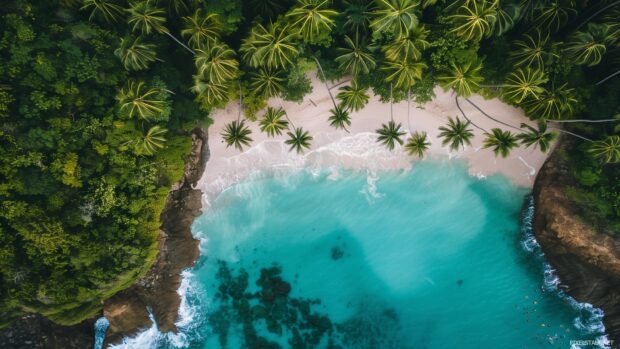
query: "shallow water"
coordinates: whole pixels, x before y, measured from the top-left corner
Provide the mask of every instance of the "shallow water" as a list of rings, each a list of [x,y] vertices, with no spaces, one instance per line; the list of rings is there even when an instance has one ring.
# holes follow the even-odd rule
[[[312,173],[304,171],[282,175],[263,175],[234,186],[220,194],[207,212],[196,220],[193,232],[202,239],[202,257],[184,280],[181,334],[164,336],[155,331],[127,341],[127,347],[180,347],[203,348],[454,348],[569,348],[571,340],[602,338],[601,312],[562,295],[552,271],[545,263],[530,230],[532,207],[522,210],[527,191],[514,186],[503,176],[492,176],[482,180],[468,175],[465,165],[456,161],[423,161],[415,164],[412,171],[382,173],[377,175],[343,172]]]

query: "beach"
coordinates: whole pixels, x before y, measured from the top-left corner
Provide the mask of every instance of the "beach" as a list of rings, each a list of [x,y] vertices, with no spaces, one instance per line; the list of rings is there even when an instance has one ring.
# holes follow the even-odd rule
[[[240,182],[257,171],[296,168],[331,170],[336,176],[338,169],[365,171],[371,174],[388,170],[409,170],[419,158],[408,155],[403,147],[398,145],[392,152],[376,141],[376,130],[390,120],[390,104],[381,102],[369,89],[370,101],[361,111],[351,113],[352,123],[347,132],[330,127],[328,119],[333,105],[324,83],[311,72],[313,91],[300,103],[283,101],[273,97],[268,104],[273,107],[284,107],[294,127],[301,127],[313,137],[311,148],[302,154],[289,151],[289,146],[283,142],[287,139],[286,133],[272,138],[260,131],[258,122],[246,121],[251,130],[252,144],[241,151],[225,144],[221,135],[225,125],[237,119],[240,107],[238,102],[231,102],[225,108],[214,111],[210,117],[215,121],[209,128],[209,146],[211,157],[197,186],[204,194],[204,204],[209,207],[209,201],[230,185]],[[426,131],[431,145],[425,157],[435,158],[462,159],[467,161],[470,174],[480,178],[499,173],[509,178],[517,185],[529,188],[533,186],[535,177],[548,155],[537,149],[521,146],[514,149],[507,158],[496,157],[491,149],[483,149],[484,132],[476,127],[470,126],[475,135],[471,145],[457,151],[450,151],[438,137],[439,127],[445,125],[449,117],[458,117],[464,120],[455,102],[455,97],[451,91],[446,92],[437,86],[433,100],[421,106],[412,101],[408,107],[407,101],[393,104],[394,121],[401,124],[405,132]],[[493,118],[517,127],[522,123],[536,125],[525,116],[522,110],[506,104],[497,99],[486,100],[477,94],[469,99]],[[493,127],[515,132],[515,130],[490,119],[463,98],[459,98],[460,106],[471,121],[481,128],[490,131]],[[345,85],[330,81],[331,91],[335,99],[339,87]],[[258,113],[258,121],[262,117],[264,110]]]

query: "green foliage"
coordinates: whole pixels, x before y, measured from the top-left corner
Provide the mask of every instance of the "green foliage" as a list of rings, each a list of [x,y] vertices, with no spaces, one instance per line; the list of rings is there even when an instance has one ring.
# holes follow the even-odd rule
[[[430,146],[432,144],[428,141],[428,137],[426,132],[414,132],[411,136],[407,141],[405,145],[405,148],[408,154],[412,156],[416,156],[422,158]]]
[[[302,59],[297,61],[296,65],[289,71],[285,79],[284,90],[282,93],[282,97],[286,100],[290,101],[301,102],[304,96],[308,94],[312,91],[312,85],[310,80],[307,76],[307,72],[316,66],[309,60]]]
[[[249,146],[253,139],[250,137],[251,131],[248,126],[245,125],[245,121],[233,121],[225,126],[224,130],[221,135],[228,147],[233,146],[238,150],[242,151],[244,146]]]
[[[450,150],[455,151],[462,147],[463,148],[467,145],[471,145],[471,140],[474,135],[472,129],[468,127],[471,125],[469,121],[464,122],[457,117],[456,119],[449,117],[448,124],[445,126],[438,127],[441,132],[437,135],[441,138],[443,138],[442,143],[443,146],[449,145]]]
[[[484,148],[491,148],[496,156],[501,156],[502,158],[506,158],[509,155],[510,151],[518,145],[516,136],[512,132],[503,130],[498,128],[492,128],[491,133],[487,133],[483,145]]]
[[[402,137],[407,133],[402,130],[402,125],[399,123],[395,123],[392,119],[386,124],[382,124],[381,128],[376,130],[377,135],[378,133],[377,141],[385,145],[388,150],[394,150],[396,143],[403,145]]]
[[[296,128],[291,132],[286,132],[289,138],[284,142],[289,145],[291,151],[294,150],[299,154],[303,153],[305,150],[310,149],[311,143],[313,137],[306,131],[301,128]]]
[[[283,130],[288,129],[289,122],[284,119],[286,115],[285,111],[281,108],[276,109],[269,106],[260,122],[260,127],[261,131],[267,133],[268,137],[273,137],[277,135],[281,135]]]
[[[149,269],[156,255],[159,219],[170,185],[181,177],[183,170],[183,156],[189,152],[191,141],[186,132],[175,130],[166,144],[161,143],[165,124],[181,125],[172,112],[173,99],[164,81],[151,71],[143,76],[129,76],[125,68],[147,70],[155,65],[154,45],[129,37],[127,32],[116,33],[87,22],[89,17],[99,23],[119,23],[125,13],[115,1],[85,1],[82,12],[77,6],[62,9],[73,17],[69,23],[58,16],[55,2],[12,2],[3,11],[0,27],[0,70],[4,79],[0,87],[0,154],[0,315],[5,321],[27,313],[39,313],[60,324],[74,324],[100,311],[102,301],[132,284]],[[181,74],[172,64],[162,70],[167,77]],[[157,153],[147,158],[140,155],[156,149]],[[114,53],[123,37],[122,49],[117,50],[122,62]],[[187,100],[187,95],[174,96]]]

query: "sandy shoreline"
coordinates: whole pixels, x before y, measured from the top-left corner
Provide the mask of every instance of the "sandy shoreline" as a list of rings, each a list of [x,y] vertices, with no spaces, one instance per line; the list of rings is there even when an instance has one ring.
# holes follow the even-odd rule
[[[232,147],[227,148],[220,134],[226,124],[237,119],[239,104],[232,102],[224,109],[214,111],[211,115],[215,123],[208,128],[211,157],[197,186],[204,194],[204,203],[208,206],[211,199],[228,186],[243,180],[256,171],[283,168],[340,168],[350,170],[378,171],[410,169],[418,159],[407,155],[399,145],[394,151],[389,151],[381,144],[377,143],[375,130],[390,120],[390,105],[379,101],[370,90],[371,100],[361,111],[351,114],[352,124],[349,128],[350,133],[330,127],[328,120],[332,103],[324,84],[311,73],[313,91],[300,103],[282,101],[282,103],[294,125],[310,132],[313,138],[311,149],[300,155],[290,151],[284,141],[288,138],[285,134],[271,138],[261,132],[257,122],[246,122],[252,130],[252,144],[242,152]],[[427,157],[435,158],[440,157],[467,159],[470,174],[480,177],[501,173],[518,185],[529,188],[533,186],[536,174],[548,156],[537,149],[520,147],[513,150],[507,159],[496,158],[491,150],[481,148],[484,137],[482,131],[472,127],[475,135],[471,146],[457,152],[450,152],[448,148],[442,146],[438,136],[440,126],[445,125],[449,116],[461,116],[452,94],[437,87],[435,91],[436,98],[420,107],[412,102],[409,121],[407,117],[407,101],[394,104],[394,120],[401,123],[405,131],[427,131],[431,144]],[[476,94],[470,99],[494,118],[518,127],[521,123],[535,124],[525,117],[523,111],[508,105],[496,99],[486,100]],[[461,97],[460,105],[470,119],[479,126],[487,130],[494,128],[511,129],[486,117]],[[280,99],[271,99],[268,104],[276,108],[281,105]],[[333,87],[332,94],[337,95],[338,89]],[[263,112],[258,112],[258,118],[262,117]]]

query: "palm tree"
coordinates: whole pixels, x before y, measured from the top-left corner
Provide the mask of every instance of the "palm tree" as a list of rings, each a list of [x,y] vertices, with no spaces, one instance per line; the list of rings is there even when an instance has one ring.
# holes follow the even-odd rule
[[[339,88],[339,92],[340,91],[336,97],[340,102],[340,104],[343,108],[351,111],[356,112],[360,110],[367,104],[369,100],[369,96],[366,92],[367,88],[362,87],[356,82],[354,80],[350,86],[344,86]]]
[[[523,40],[518,40],[514,42],[515,49],[511,51],[510,55],[514,60],[516,65],[522,67],[531,67],[541,69],[553,60],[559,58],[559,55],[551,50],[548,44],[549,38],[548,32],[544,37],[541,31],[537,29],[533,34],[525,34]]]
[[[286,144],[290,145],[290,150],[294,150],[298,153],[303,153],[304,149],[310,149],[311,143],[313,137],[309,135],[309,133],[301,128],[295,128],[294,132],[286,132],[289,137],[285,142]]]
[[[155,32],[162,34],[165,34],[191,53],[195,55],[195,52],[171,34],[165,26],[166,20],[166,11],[160,8],[154,7],[149,0],[142,1],[133,3],[129,9],[127,10],[129,14],[128,23],[132,28],[133,33],[134,32],[138,31],[143,34],[148,34]]]
[[[563,84],[563,85],[549,89],[544,89],[537,98],[529,98],[523,103],[523,107],[530,116],[539,119],[557,120],[569,118],[573,113],[578,101],[575,97],[575,90],[572,88],[567,88],[567,84]]]
[[[538,122],[538,128],[535,128],[529,125],[525,124],[521,124],[521,128],[526,128],[528,132],[518,134],[516,137],[521,143],[527,147],[533,146],[535,150],[538,146],[542,152],[546,153],[550,147],[550,143],[558,136],[555,133],[547,131],[547,124],[544,122]]]
[[[470,128],[469,129],[470,121],[462,122],[457,116],[455,121],[453,118],[449,117],[448,124],[445,126],[438,127],[441,132],[437,135],[443,139],[442,144],[444,146],[449,144],[450,150],[457,150],[461,147],[465,148],[465,145],[471,145],[471,139],[475,136]]]
[[[427,132],[414,132],[408,140],[406,144],[405,143],[405,148],[410,156],[416,156],[422,158],[429,147],[431,143],[428,141]]]
[[[109,0],[83,0],[83,6],[79,9],[84,10],[90,10],[89,20],[92,21],[96,17],[102,18],[107,22],[115,22],[124,14],[124,9],[113,1]]]
[[[401,130],[401,124],[396,124],[392,119],[386,124],[382,124],[382,128],[375,130],[379,135],[376,141],[385,145],[389,150],[394,150],[396,142],[401,145],[404,143],[402,139],[406,132]]]
[[[486,138],[483,143],[483,148],[491,148],[496,156],[500,155],[505,159],[509,154],[512,149],[518,146],[517,137],[513,133],[509,131],[505,131],[499,128],[493,128],[490,133],[486,133]]]
[[[348,111],[343,108],[339,106],[334,107],[330,111],[331,114],[328,120],[330,121],[330,126],[331,126],[337,129],[341,128],[348,132],[347,127],[351,125],[351,119]]]
[[[288,121],[284,120],[285,115],[285,111],[281,108],[276,109],[269,106],[259,124],[261,132],[266,132],[269,137],[273,137],[276,135],[281,135],[283,130],[287,129],[289,124]]]
[[[159,98],[161,91],[157,89],[150,89],[145,86],[144,82],[140,81],[130,80],[126,86],[126,87],[120,89],[116,97],[119,104],[119,109],[122,114],[124,114],[130,118],[138,117],[140,119],[147,121],[155,117],[163,112],[165,108],[165,102]]]
[[[375,60],[371,53],[367,49],[367,45],[358,41],[357,36],[355,41],[348,36],[345,35],[344,40],[346,47],[337,49],[340,55],[334,59],[339,65],[339,69],[350,73],[353,77],[357,76],[360,72],[367,74],[373,69],[375,68],[376,64]]]
[[[513,28],[516,23],[521,19],[522,15],[522,9],[521,5],[517,3],[505,2],[499,2],[497,10],[497,18],[494,29],[495,36],[500,36],[506,33]]]
[[[345,19],[342,27],[354,34],[365,36],[367,33],[368,26],[370,25],[370,16],[369,18],[371,2],[364,0],[344,0],[345,9],[341,16]]]
[[[303,38],[304,42],[314,44],[321,42],[328,36],[335,24],[334,18],[339,14],[335,10],[327,8],[328,0],[298,0],[298,4],[290,11],[285,16],[292,19],[292,29],[296,31]]]
[[[156,61],[155,45],[151,44],[143,43],[141,37],[134,38],[126,37],[121,39],[120,47],[113,52],[121,61],[126,70],[140,70],[147,69],[150,62]]]
[[[375,18],[370,25],[373,30],[378,33],[384,32],[399,37],[414,29],[418,25],[417,6],[419,5],[419,1],[415,0],[376,0],[376,9],[372,13],[375,17]]]
[[[594,66],[600,63],[604,54],[606,53],[607,49],[606,43],[611,40],[609,33],[609,26],[602,24],[589,23],[587,32],[576,32],[571,35],[567,43],[565,51],[570,55],[575,64],[580,65]]]
[[[417,61],[405,60],[407,61],[398,61],[394,62],[390,61],[386,61],[384,66],[380,69],[386,72],[385,80],[388,82],[394,82],[394,86],[397,88],[401,88],[408,89],[413,86],[416,82],[422,78],[422,72],[427,66],[425,63]]]
[[[528,68],[520,68],[514,72],[508,75],[506,83],[503,85],[504,89],[504,95],[510,100],[516,103],[520,103],[527,98],[539,99],[540,94],[544,92],[544,88],[541,85],[549,81],[542,70]]]
[[[279,69],[288,67],[294,64],[294,59],[298,56],[299,51],[295,43],[295,34],[290,32],[287,26],[270,23],[266,29],[260,22],[251,31],[249,36],[243,42],[239,50],[243,55],[244,60],[252,67],[263,67]]]
[[[228,147],[233,146],[238,150],[242,151],[244,146],[249,146],[253,139],[250,137],[251,131],[248,126],[245,125],[245,121],[235,120],[225,126],[225,128],[221,135]]]
[[[228,100],[229,88],[226,84],[209,82],[205,81],[203,77],[199,75],[194,75],[194,84],[191,88],[192,92],[193,92],[197,95],[196,99],[202,102],[204,106],[208,108],[213,106],[222,104]]]
[[[447,18],[456,26],[450,31],[468,40],[479,41],[484,37],[491,35],[497,18],[497,9],[498,1],[478,0],[466,0],[459,8],[455,14]]]
[[[275,69],[268,69],[260,68],[258,72],[254,72],[250,73],[250,86],[253,91],[258,95],[264,98],[269,98],[277,95],[282,92],[285,88],[283,84],[284,80],[281,76],[280,71]]]
[[[280,13],[285,12],[285,6],[289,6],[288,1],[276,0],[249,0],[249,4],[250,8],[254,9],[258,15],[262,15],[268,19],[271,19],[275,17]]]
[[[393,61],[406,60],[420,60],[422,55],[422,51],[429,47],[430,43],[426,39],[429,32],[426,28],[420,26],[402,35],[395,38],[382,47],[382,49],[385,55],[386,59]]]
[[[533,25],[538,28],[546,27],[549,30],[555,32],[559,30],[567,21],[571,14],[578,13],[574,8],[575,2],[572,0],[552,0],[545,4],[541,4],[533,14]]]
[[[195,48],[200,48],[207,47],[214,44],[219,39],[223,29],[223,25],[220,20],[218,14],[214,13],[203,14],[201,9],[197,9],[192,16],[182,17],[186,28],[181,31],[181,35],[188,38],[189,45]]]
[[[602,140],[594,142],[590,147],[589,151],[595,158],[600,160],[606,163],[616,163],[620,162],[620,136],[612,135],[614,136],[609,136]]]
[[[444,89],[453,89],[458,95],[466,98],[472,95],[472,93],[479,89],[480,85],[479,84],[483,79],[479,74],[482,67],[481,62],[468,62],[458,66],[455,62],[452,62],[452,68],[443,75],[437,78]]]
[[[164,147],[166,140],[167,139],[163,136],[167,133],[167,129],[161,127],[156,125],[149,129],[146,133],[141,136],[136,143],[136,149],[139,154],[152,155],[160,149]]]
[[[238,61],[234,58],[235,52],[224,43],[217,43],[208,48],[196,50],[195,63],[199,75],[205,77],[207,81],[215,83],[223,83],[235,79],[238,72]]]

